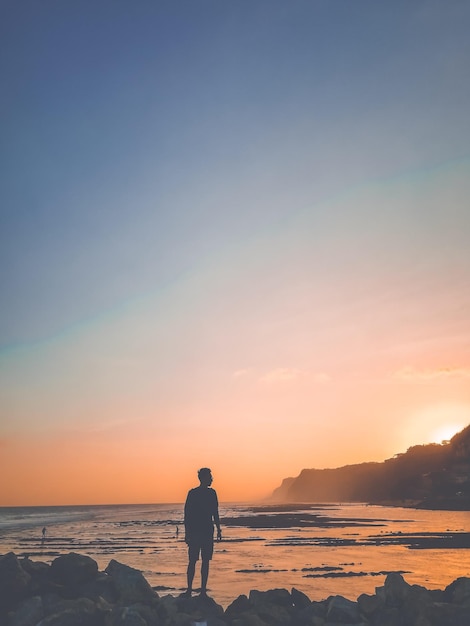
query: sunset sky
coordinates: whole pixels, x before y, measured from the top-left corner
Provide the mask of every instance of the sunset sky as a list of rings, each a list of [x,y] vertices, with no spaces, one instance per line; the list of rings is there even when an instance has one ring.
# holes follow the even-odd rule
[[[4,1],[0,10],[1,124],[0,505],[182,502],[200,466],[211,466],[220,501],[245,500],[267,496],[282,480],[303,470],[385,459],[413,445],[446,439],[470,422],[470,3],[463,0],[167,0]]]

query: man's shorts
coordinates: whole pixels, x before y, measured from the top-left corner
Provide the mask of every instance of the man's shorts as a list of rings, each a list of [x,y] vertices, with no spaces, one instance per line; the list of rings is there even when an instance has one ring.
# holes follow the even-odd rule
[[[213,535],[204,535],[192,537],[188,545],[188,553],[190,561],[195,561],[199,560],[200,555],[203,561],[206,560],[211,560],[213,555],[214,543]]]

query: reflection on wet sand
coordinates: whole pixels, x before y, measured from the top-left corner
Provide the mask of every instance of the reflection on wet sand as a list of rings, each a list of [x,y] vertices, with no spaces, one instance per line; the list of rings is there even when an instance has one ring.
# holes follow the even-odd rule
[[[221,602],[254,588],[296,587],[316,599],[337,593],[351,597],[373,592],[376,585],[390,572],[406,573],[408,582],[432,588],[442,587],[460,576],[469,576],[470,572],[460,550],[470,548],[470,532],[468,515],[461,513],[420,511],[361,505],[298,505],[250,506],[234,505],[223,508],[221,517],[224,528],[224,541],[216,546],[218,556],[214,563],[214,593]],[[145,507],[112,507],[88,520],[49,526],[44,542],[36,529],[16,529],[0,537],[0,554],[13,550],[19,557],[28,556],[50,562],[56,557],[67,552],[76,552],[92,556],[104,569],[112,558],[141,570],[157,591],[174,594],[184,590],[187,547],[182,536],[175,536],[175,525],[180,523],[181,507],[154,508],[150,505]]]

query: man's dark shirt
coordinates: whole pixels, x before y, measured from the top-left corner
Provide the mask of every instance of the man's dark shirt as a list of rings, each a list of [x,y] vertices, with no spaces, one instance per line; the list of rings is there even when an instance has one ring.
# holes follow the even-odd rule
[[[192,537],[212,537],[214,525],[213,520],[218,514],[218,501],[216,492],[213,488],[200,486],[189,490],[187,497],[184,512],[184,520],[187,542],[191,541]]]

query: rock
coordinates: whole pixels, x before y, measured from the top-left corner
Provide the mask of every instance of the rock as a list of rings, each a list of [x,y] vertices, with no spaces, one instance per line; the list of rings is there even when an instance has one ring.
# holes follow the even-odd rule
[[[383,607],[384,603],[383,599],[376,595],[361,594],[357,600],[360,613],[367,618],[369,618],[376,613],[379,609]]]
[[[249,611],[251,609],[252,605],[247,596],[243,594],[237,597],[227,608],[225,613],[228,615],[234,615]]]
[[[50,592],[43,594],[42,599],[45,615],[53,614],[61,610],[61,603],[63,602],[63,598],[59,594],[55,592]]]
[[[274,604],[281,606],[288,607],[292,607],[293,603],[291,595],[288,590],[281,588],[277,588],[279,589],[274,589],[264,592],[267,601]]]
[[[259,626],[266,623],[254,612],[253,604],[246,595],[242,594],[231,603],[227,608],[224,615],[229,619],[232,626],[243,626],[248,623],[252,626]]]
[[[470,603],[470,578],[460,577],[455,580],[446,588],[444,592],[447,602],[455,603],[460,604],[465,604]]]
[[[43,598],[44,616],[52,615],[69,611],[73,611],[85,613],[94,613],[98,610],[96,604],[91,600],[87,598],[66,599],[59,597],[53,597],[49,595]]]
[[[346,624],[356,624],[362,621],[361,620],[358,605],[357,603],[350,600],[339,595],[333,596],[329,599],[326,617],[328,623],[335,622]]]
[[[148,626],[160,626],[162,622],[160,611],[160,603],[158,599],[151,604],[143,604],[141,603],[130,606],[129,608],[138,613],[144,620]]]
[[[380,587],[376,587],[375,590],[375,595],[382,600],[385,605],[386,598],[384,585]]]
[[[40,561],[36,562],[32,561],[27,557],[20,560],[20,564],[23,570],[29,574],[31,578],[29,593],[38,596],[53,590],[58,585],[50,579],[50,565]]]
[[[146,620],[140,614],[137,610],[131,607],[126,607],[122,608],[120,607],[115,609],[105,617],[105,626],[149,626]]]
[[[12,552],[0,557],[0,614],[15,606],[15,603],[26,597],[31,579],[31,576],[22,568],[20,563],[15,554]]]
[[[36,626],[102,626],[103,622],[103,615],[94,607],[85,607],[78,604],[77,606],[68,608],[64,610],[45,617]]]
[[[439,603],[443,603],[448,601],[445,591],[444,591],[440,589],[431,589],[433,590],[428,590],[428,592],[433,602]]]
[[[50,570],[52,579],[57,582],[65,586],[71,587],[85,583],[90,581],[97,577],[98,573],[98,565],[91,557],[74,553],[69,553],[58,557],[52,562]]]
[[[27,572],[33,579],[45,579],[49,576],[50,570],[50,565],[44,562],[38,561],[32,561],[27,557],[20,560],[20,564],[23,570]]]
[[[301,610],[307,607],[312,603],[308,596],[304,593],[300,591],[295,588],[292,588],[291,593],[291,597],[292,603],[297,610]]]
[[[227,622],[224,620],[216,616],[209,616],[206,622],[208,626],[227,626]],[[194,621],[192,626],[196,626],[196,622],[195,624]]]
[[[423,615],[419,616],[413,624],[413,626],[432,626],[431,622],[429,620],[426,616],[421,616]]]
[[[304,626],[325,626],[326,623],[325,618],[315,615],[301,615],[296,623]]]
[[[426,609],[432,602],[432,597],[428,590],[421,586],[417,585],[413,585],[409,587],[408,593],[402,607],[403,616],[409,623],[414,624],[419,618],[423,618]]]
[[[96,563],[92,559],[73,554],[57,558],[51,566],[40,562],[35,563],[27,559],[18,560],[14,553],[0,557],[0,592],[4,605],[0,612],[0,626],[193,626],[198,622],[211,626],[470,626],[470,578],[463,577],[454,581],[444,590],[430,590],[418,585],[409,585],[400,574],[388,574],[383,587],[377,587],[375,595],[362,594],[355,603],[339,595],[314,603],[300,590],[273,589],[266,591],[251,590],[249,597],[240,594],[225,610],[210,597],[158,596],[145,579],[141,572],[112,560],[104,572],[98,572]]]
[[[33,596],[23,601],[14,612],[10,613],[8,620],[8,626],[35,626],[44,616],[44,609],[41,597],[37,596]]]
[[[394,572],[387,575],[384,585],[385,601],[388,606],[393,607],[400,607],[404,602],[409,592],[410,586],[399,573]]]
[[[110,577],[117,594],[119,602],[123,605],[128,605],[153,600],[157,595],[140,571],[129,566],[120,563],[112,559],[105,570]]]
[[[166,595],[160,599],[159,608],[160,614],[165,618],[169,619],[177,614],[178,610],[178,599],[170,595]]]
[[[267,591],[261,591],[253,590],[250,592],[249,599],[252,606],[252,613],[258,615],[261,619],[269,624],[282,626],[286,626],[292,623],[293,604],[290,594],[286,589],[274,589]]]
[[[301,624],[307,624],[310,626],[320,626],[326,622],[327,604],[326,602],[311,602],[308,606],[298,612],[297,616]]]
[[[196,596],[189,598],[183,597],[177,598],[177,607],[179,612],[189,615],[193,621],[206,621],[212,618],[222,618],[224,614],[223,607],[216,603],[213,598],[206,596]]]
[[[97,577],[93,580],[79,586],[77,591],[81,596],[92,599],[96,602],[100,598],[111,604],[117,603],[118,595],[116,589],[110,576],[105,573],[98,573]]]
[[[174,616],[174,617],[169,623],[170,626],[193,626],[193,621],[194,621],[189,614],[183,613],[179,613]]]
[[[303,617],[299,623],[303,626],[325,626],[326,624],[325,620],[323,617],[315,616],[317,615],[313,615],[307,619],[304,618]],[[331,623],[330,625],[327,626],[331,626]]]
[[[425,610],[425,617],[428,619],[431,626],[469,626],[470,622],[470,607],[462,606],[457,604],[445,603],[436,603],[428,606]]]
[[[405,624],[402,613],[399,609],[395,607],[391,607],[383,606],[378,612],[374,614],[372,620],[369,622],[374,626],[405,626]],[[412,626],[418,626],[417,624]]]
[[[236,618],[230,622],[231,626],[269,626],[270,622],[264,621],[260,616],[256,614],[247,613],[237,618]]]

